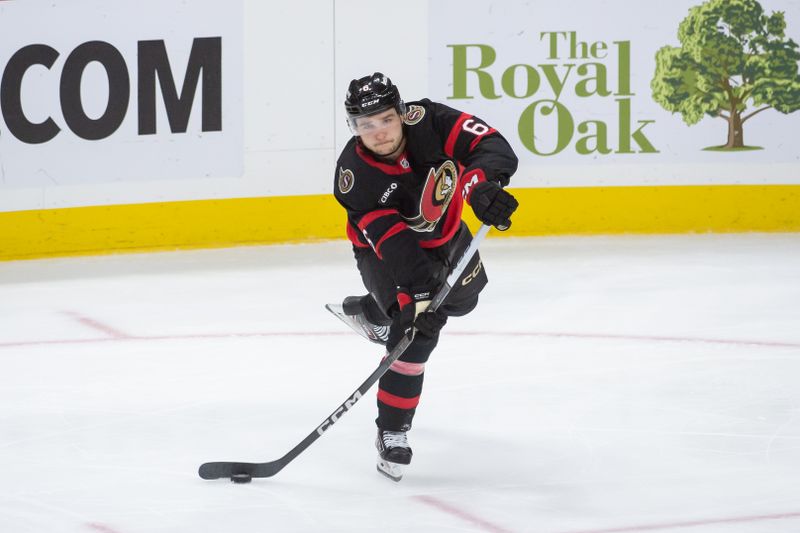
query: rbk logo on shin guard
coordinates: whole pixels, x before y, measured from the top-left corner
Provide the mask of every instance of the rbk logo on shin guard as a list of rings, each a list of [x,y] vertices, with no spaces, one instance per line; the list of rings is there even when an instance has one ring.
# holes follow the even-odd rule
[[[409,220],[408,224],[411,229],[420,232],[428,232],[433,231],[436,225],[446,211],[455,193],[458,176],[455,164],[449,159],[437,169],[432,167],[429,171],[420,199],[419,215]]]

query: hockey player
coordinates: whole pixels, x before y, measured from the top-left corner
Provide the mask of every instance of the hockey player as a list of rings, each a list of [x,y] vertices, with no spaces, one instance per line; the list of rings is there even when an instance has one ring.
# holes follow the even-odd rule
[[[518,201],[504,189],[519,162],[508,142],[493,128],[479,118],[427,99],[404,104],[397,88],[384,74],[377,73],[351,81],[344,104],[353,136],[342,151],[335,170],[334,196],[347,211],[347,235],[352,243],[357,266],[369,295],[346,298],[341,307],[350,321],[390,351],[413,326],[417,332],[411,345],[379,381],[377,426],[378,470],[398,482],[401,478],[403,465],[409,465],[412,455],[407,437],[421,394],[425,364],[438,341],[439,332],[450,316],[462,316],[474,309],[487,277],[477,252],[443,304],[435,313],[425,311],[450,269],[470,243],[472,235],[461,217],[464,202],[470,205],[478,219],[501,230],[509,229]]]

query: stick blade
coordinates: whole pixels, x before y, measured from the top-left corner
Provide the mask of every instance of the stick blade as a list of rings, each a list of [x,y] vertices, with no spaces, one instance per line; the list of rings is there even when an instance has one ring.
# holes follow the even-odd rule
[[[202,464],[199,468],[198,473],[201,478],[207,480],[213,480],[223,478],[230,478],[234,475],[239,474],[247,474],[254,478],[259,478],[272,477],[285,466],[283,462],[279,461],[275,461],[262,463],[223,462],[210,462]]]

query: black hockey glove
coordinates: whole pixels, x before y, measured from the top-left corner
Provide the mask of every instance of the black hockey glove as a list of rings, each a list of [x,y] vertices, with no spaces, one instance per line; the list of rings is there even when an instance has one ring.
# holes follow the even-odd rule
[[[423,291],[413,291],[413,295],[406,295],[409,300],[401,307],[400,311],[393,319],[386,346],[389,352],[410,332],[412,326],[417,330],[417,334],[430,338],[434,337],[447,322],[447,316],[438,311],[426,311],[434,292],[427,290]]]
[[[501,231],[507,230],[511,225],[510,217],[519,205],[517,200],[509,193],[501,188],[497,182],[491,181],[484,181],[475,185],[470,197],[471,205],[476,216],[483,223],[494,226]]]

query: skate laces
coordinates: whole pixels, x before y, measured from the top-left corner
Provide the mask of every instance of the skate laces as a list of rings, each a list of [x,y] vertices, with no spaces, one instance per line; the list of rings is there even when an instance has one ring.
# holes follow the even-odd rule
[[[386,448],[409,448],[407,437],[405,432],[383,431],[381,437]]]

